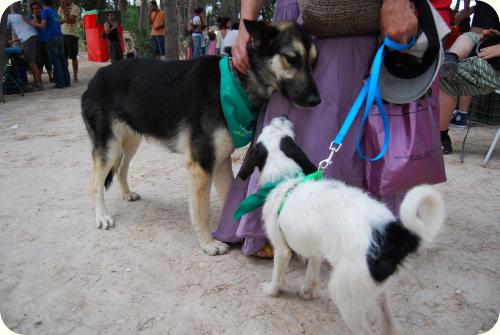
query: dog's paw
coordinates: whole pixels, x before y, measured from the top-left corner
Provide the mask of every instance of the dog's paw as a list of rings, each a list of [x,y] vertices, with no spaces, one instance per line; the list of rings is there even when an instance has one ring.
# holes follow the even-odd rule
[[[260,285],[263,293],[267,296],[275,297],[279,295],[280,291],[280,290],[279,286],[272,282],[267,282]]]
[[[300,295],[303,299],[310,300],[315,299],[316,297],[316,293],[315,289],[305,285],[302,285],[300,289]]]
[[[135,201],[140,199],[141,198],[140,195],[134,192],[128,192],[130,193],[126,193],[122,194],[122,199],[126,201]]]
[[[113,218],[109,215],[106,215],[96,218],[96,227],[99,229],[104,228],[102,229],[106,229],[114,227],[114,223]]]
[[[229,246],[226,244],[222,242],[216,240],[212,240],[212,241],[202,244],[201,246],[204,252],[212,256],[217,255],[221,255],[226,254],[229,250]]]

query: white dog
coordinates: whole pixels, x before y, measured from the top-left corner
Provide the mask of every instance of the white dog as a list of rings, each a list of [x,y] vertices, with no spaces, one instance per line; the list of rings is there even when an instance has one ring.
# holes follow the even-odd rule
[[[383,315],[384,334],[396,334],[397,330],[393,323],[384,292],[384,284],[408,255],[417,251],[423,242],[431,242],[445,221],[444,203],[440,194],[429,186],[418,186],[409,191],[400,208],[401,219],[397,220],[385,205],[373,199],[361,190],[334,180],[306,181],[299,175],[302,171],[306,174],[315,172],[316,168],[294,142],[292,124],[285,116],[273,120],[262,132],[255,147],[251,150],[239,173],[240,178],[246,179],[257,166],[260,171],[260,185],[282,180],[268,195],[263,208],[263,214],[267,235],[274,247],[274,264],[272,281],[264,285],[265,294],[276,296],[284,284],[284,275],[292,250],[308,259],[305,282],[301,290],[302,297],[313,298],[319,278],[321,258],[328,260],[333,268],[329,284],[330,296],[336,303],[343,318],[354,334],[373,334],[369,324],[368,315],[371,310]]]

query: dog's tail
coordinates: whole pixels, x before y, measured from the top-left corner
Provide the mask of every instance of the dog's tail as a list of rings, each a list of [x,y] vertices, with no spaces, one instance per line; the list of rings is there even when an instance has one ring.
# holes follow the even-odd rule
[[[114,173],[114,168],[112,168],[109,172],[105,179],[104,185],[106,190],[108,190],[111,185],[113,181]]]
[[[401,221],[406,228],[421,238],[425,242],[430,242],[436,237],[443,225],[445,220],[445,209],[444,202],[440,193],[428,185],[416,186],[408,192],[403,201],[400,207],[400,217]]]

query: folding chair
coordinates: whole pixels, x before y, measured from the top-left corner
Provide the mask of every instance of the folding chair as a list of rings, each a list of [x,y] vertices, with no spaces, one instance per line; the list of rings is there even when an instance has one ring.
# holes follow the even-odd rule
[[[12,48],[5,48],[5,54],[8,60],[4,65],[2,70],[3,82],[4,87],[1,87],[5,94],[13,93],[8,91],[8,84],[13,84],[18,90],[23,97],[26,90],[27,78],[23,81],[23,74],[25,77],[26,71],[22,71],[23,65],[23,61],[20,57],[22,54],[22,49]],[[26,66],[23,67],[26,68]]]
[[[487,154],[482,164],[483,167],[485,167],[491,157],[492,154],[500,138],[500,127],[499,127],[493,140],[491,144]]]

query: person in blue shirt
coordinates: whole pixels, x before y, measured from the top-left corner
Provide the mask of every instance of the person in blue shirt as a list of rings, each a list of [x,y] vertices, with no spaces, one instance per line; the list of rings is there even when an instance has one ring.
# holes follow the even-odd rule
[[[54,82],[52,74],[52,65],[49,59],[47,47],[47,41],[45,35],[45,30],[38,28],[36,28],[39,38],[40,43],[39,44],[39,59],[37,64],[42,72],[44,66],[45,66],[47,73],[50,82]],[[32,15],[28,16],[29,20],[33,22],[41,22],[41,15],[42,7],[40,3],[36,2],[32,2],[30,5]],[[36,21],[34,20],[36,16]]]
[[[52,7],[52,0],[42,0],[42,4],[43,8],[41,14],[41,21],[37,20],[36,15],[32,21],[26,18],[26,22],[37,28],[43,29],[47,43],[47,48],[50,61],[53,66],[53,73],[55,81],[55,88],[61,89],[70,86],[70,76],[68,68],[68,63],[65,55],[59,14]]]

